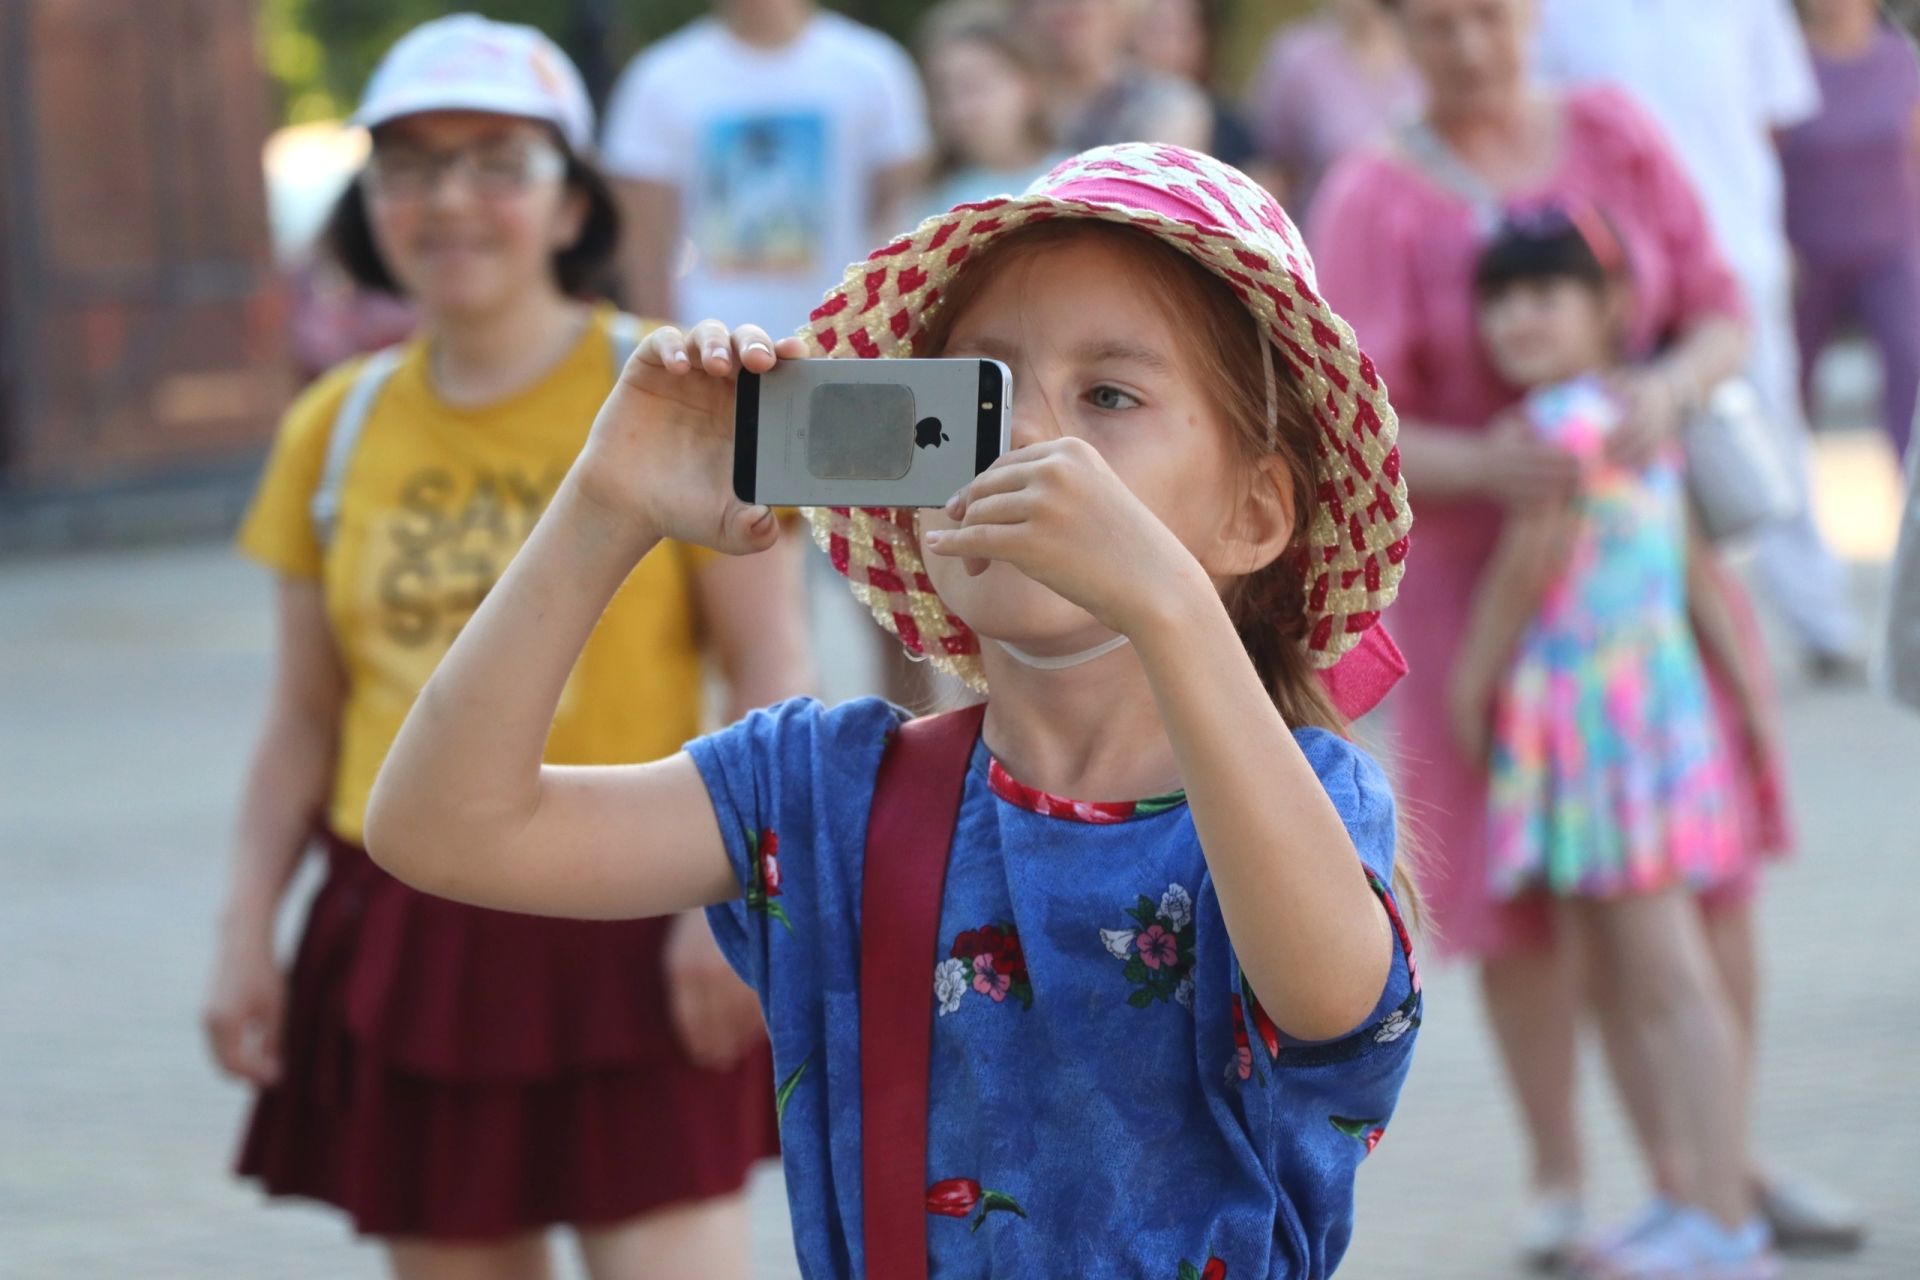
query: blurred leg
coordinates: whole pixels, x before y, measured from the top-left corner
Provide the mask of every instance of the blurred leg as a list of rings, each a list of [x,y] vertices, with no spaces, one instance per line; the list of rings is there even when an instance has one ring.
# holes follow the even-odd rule
[[[1679,1170],[1685,1156],[1675,1148],[1676,1135],[1661,1128],[1657,1111],[1659,1084],[1653,1064],[1627,1048],[1630,1029],[1620,1024],[1618,1013],[1595,1005],[1608,1065],[1648,1167],[1649,1177],[1659,1194],[1676,1199],[1683,1176]],[[1750,1100],[1755,1048],[1758,966],[1750,902],[1702,906],[1701,914],[1715,974],[1733,1019],[1741,1095]],[[1753,1180],[1759,1182],[1757,1161]]]
[[[1882,403],[1883,422],[1898,456],[1904,457],[1910,441],[1917,396],[1920,391],[1920,253],[1907,253],[1863,273],[1856,296],[1856,308],[1881,357],[1884,380]]]
[[[745,1193],[670,1207],[613,1227],[579,1231],[579,1244],[591,1280],[677,1280],[696,1276],[706,1280],[747,1280],[750,1267],[750,1226]]]
[[[1820,534],[1812,507],[1812,456],[1809,434],[1800,400],[1800,366],[1794,340],[1791,301],[1785,280],[1745,279],[1752,314],[1750,375],[1788,462],[1802,502],[1798,516],[1765,529],[1757,541],[1757,569],[1766,594],[1805,646],[1817,656],[1845,658],[1854,655],[1860,647],[1858,623],[1847,595],[1844,570]]]
[[[1560,944],[1484,960],[1480,972],[1484,1002],[1531,1147],[1533,1189],[1537,1191],[1579,1192],[1584,1179],[1575,1102],[1575,1073],[1578,1015],[1581,1004],[1566,947]]]
[[[1564,924],[1577,931],[1590,964],[1590,983],[1609,1043],[1609,1059],[1624,1066],[1622,1087],[1633,1081],[1651,1123],[1636,1126],[1662,1137],[1661,1147],[1648,1152],[1650,1162],[1663,1161],[1673,1200],[1703,1209],[1733,1227],[1752,1215],[1745,1133],[1745,1104],[1734,1019],[1720,985],[1697,908],[1689,892],[1675,888],[1661,893],[1596,902],[1564,903]]]
[[[1756,934],[1751,900],[1745,900],[1704,907],[1701,913],[1716,973],[1734,1019],[1738,1050],[1745,1070],[1751,1072],[1757,1049],[1758,992],[1760,977]]]
[[[495,1242],[457,1243],[398,1238],[385,1240],[390,1267],[396,1280],[547,1280],[551,1273],[548,1247],[542,1233]]]
[[[1805,415],[1810,418],[1815,411],[1813,383],[1817,363],[1831,341],[1844,313],[1849,290],[1850,274],[1839,264],[1802,259],[1795,287],[1794,318],[1800,369],[1801,398]]]

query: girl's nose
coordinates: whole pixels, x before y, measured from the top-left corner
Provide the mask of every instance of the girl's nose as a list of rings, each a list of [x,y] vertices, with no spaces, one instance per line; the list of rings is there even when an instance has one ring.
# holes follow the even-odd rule
[[[1043,396],[1033,391],[1020,391],[1015,394],[1011,427],[1011,448],[1015,450],[1056,438],[1063,434],[1052,409]]]

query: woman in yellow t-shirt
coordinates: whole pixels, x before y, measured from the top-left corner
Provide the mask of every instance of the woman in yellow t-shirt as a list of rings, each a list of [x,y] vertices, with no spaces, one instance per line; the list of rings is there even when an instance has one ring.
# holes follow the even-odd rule
[[[539,1277],[548,1273],[544,1227],[573,1225],[595,1280],[655,1274],[746,1276],[743,1181],[750,1162],[776,1150],[769,1064],[752,994],[725,968],[703,920],[574,923],[485,911],[419,895],[376,869],[359,845],[369,788],[407,709],[459,629],[514,554],[576,455],[640,325],[576,298],[614,249],[618,222],[604,182],[580,156],[592,136],[591,108],[572,65],[532,29],[465,16],[428,23],[397,43],[373,76],[357,119],[373,131],[372,159],[331,223],[332,246],[354,276],[414,300],[424,321],[410,345],[335,370],[307,391],[288,415],[239,544],[277,574],[278,673],[246,790],[206,1025],[220,1065],[260,1089],[238,1167],[273,1194],[312,1197],[345,1209],[361,1232],[384,1237],[397,1275]],[[609,608],[572,678],[548,739],[553,762],[643,761],[671,754],[700,728],[702,641],[728,677],[734,714],[810,685],[796,564],[784,549],[736,561],[682,551],[643,564]],[[274,959],[273,924],[292,873],[316,836],[328,863],[288,976]]]

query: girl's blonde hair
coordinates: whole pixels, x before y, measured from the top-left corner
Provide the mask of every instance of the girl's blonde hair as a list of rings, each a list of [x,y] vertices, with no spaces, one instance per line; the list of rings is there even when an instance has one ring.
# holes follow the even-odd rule
[[[1284,721],[1292,728],[1316,727],[1350,739],[1352,726],[1333,703],[1311,661],[1307,640],[1310,628],[1306,597],[1306,540],[1320,499],[1315,467],[1320,429],[1304,388],[1280,359],[1273,358],[1278,413],[1270,431],[1266,368],[1260,346],[1267,341],[1254,316],[1224,282],[1194,260],[1146,232],[1107,222],[1081,219],[1038,223],[1007,233],[957,276],[916,344],[916,354],[936,355],[944,349],[954,324],[998,266],[1081,237],[1101,237],[1123,247],[1152,277],[1151,302],[1162,308],[1182,344],[1185,360],[1242,452],[1250,485],[1266,482],[1265,460],[1280,458],[1293,498],[1293,539],[1287,549],[1267,566],[1232,582],[1222,595],[1239,637]],[[1423,915],[1414,872],[1419,855],[1404,819],[1400,827],[1393,888],[1404,918],[1415,926]]]

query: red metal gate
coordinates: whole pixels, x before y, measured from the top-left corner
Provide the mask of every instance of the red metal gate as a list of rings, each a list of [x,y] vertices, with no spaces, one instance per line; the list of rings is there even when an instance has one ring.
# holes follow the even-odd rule
[[[86,488],[224,461],[257,450],[288,395],[277,293],[268,240],[260,150],[270,120],[267,87],[256,56],[253,0],[5,0],[0,3],[0,479],[5,492]]]

